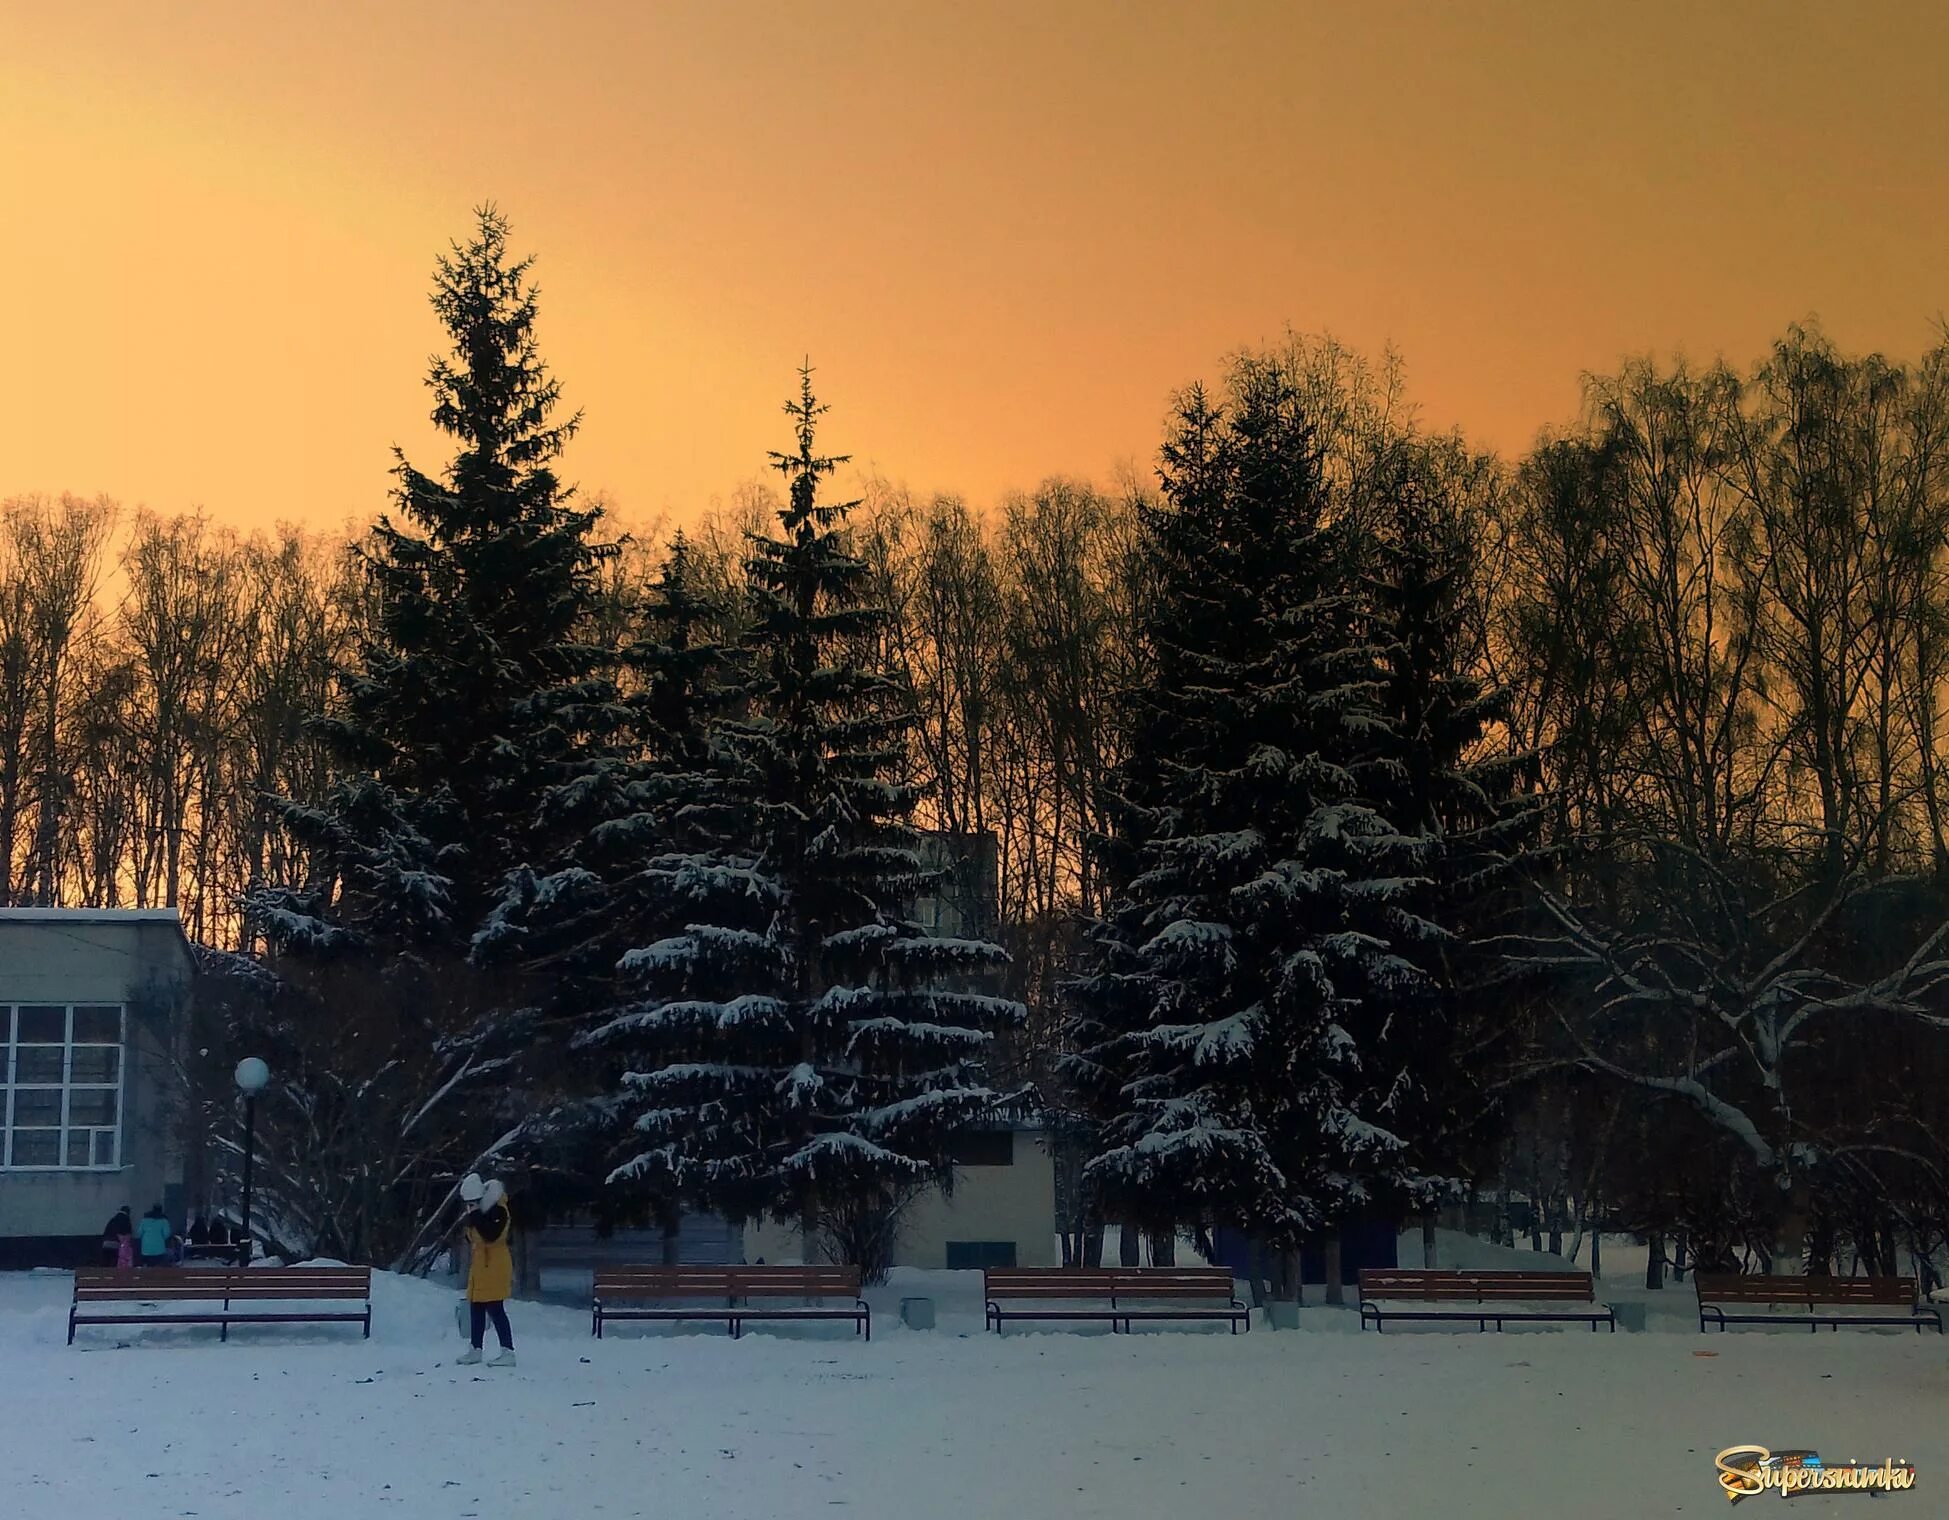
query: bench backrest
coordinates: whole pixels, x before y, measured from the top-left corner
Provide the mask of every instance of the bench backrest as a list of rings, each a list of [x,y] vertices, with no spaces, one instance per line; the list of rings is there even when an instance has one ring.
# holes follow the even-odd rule
[[[751,1299],[769,1297],[859,1297],[862,1277],[858,1266],[782,1266],[716,1265],[663,1267],[634,1266],[598,1268],[594,1275],[594,1297],[605,1302],[660,1298]]]
[[[1700,1303],[1786,1304],[1810,1308],[1816,1305],[1914,1305],[1918,1298],[1915,1277],[1844,1277],[1797,1275],[1719,1274],[1694,1274],[1695,1290]]]
[[[1588,1271],[1364,1268],[1359,1271],[1359,1297],[1370,1300],[1388,1299],[1431,1302],[1556,1301],[1594,1302],[1594,1279]]]
[[[1219,1267],[1085,1268],[984,1268],[984,1295],[991,1299],[1138,1299],[1216,1299],[1228,1302],[1234,1297],[1235,1285],[1230,1269]]]
[[[75,1271],[74,1302],[138,1302],[172,1300],[369,1300],[371,1268],[367,1267],[279,1267],[253,1268],[188,1266],[120,1269],[88,1268]]]

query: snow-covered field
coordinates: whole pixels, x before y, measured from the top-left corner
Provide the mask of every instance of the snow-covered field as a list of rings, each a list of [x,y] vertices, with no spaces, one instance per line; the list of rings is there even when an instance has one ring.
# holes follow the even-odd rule
[[[1607,1298],[1655,1298],[1650,1333],[1356,1331],[1352,1311],[1308,1305],[1301,1333],[1158,1330],[1127,1337],[1063,1329],[982,1333],[978,1273],[904,1273],[878,1293],[872,1344],[827,1326],[754,1331],[735,1344],[716,1331],[625,1331],[594,1343],[582,1312],[517,1303],[518,1370],[459,1368],[451,1288],[380,1278],[372,1342],[339,1328],[240,1330],[223,1346],[212,1329],[89,1330],[65,1347],[66,1276],[0,1274],[0,1512],[10,1520],[277,1516],[279,1520],[632,1517],[1007,1517],[1247,1517],[1650,1516],[1723,1513],[1712,1454],[1734,1443],[1813,1447],[1832,1457],[1908,1457],[1919,1466],[1917,1490],[1879,1501],[1916,1516],[1949,1513],[1949,1345],[1931,1333],[1763,1331],[1700,1336],[1687,1287],[1653,1295],[1611,1282]],[[924,1291],[937,1300],[940,1327],[922,1333],[899,1326],[897,1298]],[[1532,1257],[1463,1245],[1479,1264]],[[1799,1499],[1817,1511],[1849,1499]]]

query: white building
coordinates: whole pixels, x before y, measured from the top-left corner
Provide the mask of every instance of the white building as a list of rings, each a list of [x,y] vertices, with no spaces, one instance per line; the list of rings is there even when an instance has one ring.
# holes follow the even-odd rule
[[[192,962],[187,942],[174,910],[0,909],[0,1268],[96,1263],[104,1224],[124,1205],[137,1217],[158,1202],[179,1225],[183,1214],[183,1153],[177,1138],[175,1060],[185,1033]]]

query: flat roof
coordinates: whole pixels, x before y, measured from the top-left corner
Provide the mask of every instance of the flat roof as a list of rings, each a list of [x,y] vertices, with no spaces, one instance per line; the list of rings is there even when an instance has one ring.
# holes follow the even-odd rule
[[[115,924],[149,922],[168,923],[180,927],[181,915],[175,908],[142,909],[10,907],[0,909],[0,922],[106,923]]]

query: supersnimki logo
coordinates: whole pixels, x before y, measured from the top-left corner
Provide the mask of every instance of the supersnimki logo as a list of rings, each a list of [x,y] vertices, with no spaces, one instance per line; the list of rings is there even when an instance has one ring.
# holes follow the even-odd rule
[[[1914,1488],[1917,1471],[1906,1459],[1894,1458],[1870,1465],[1851,1459],[1843,1463],[1827,1463],[1813,1450],[1774,1451],[1760,1445],[1739,1445],[1720,1450],[1715,1459],[1719,1485],[1732,1504],[1772,1491],[1785,1498],[1824,1493],[1864,1492],[1874,1494],[1905,1491]]]

